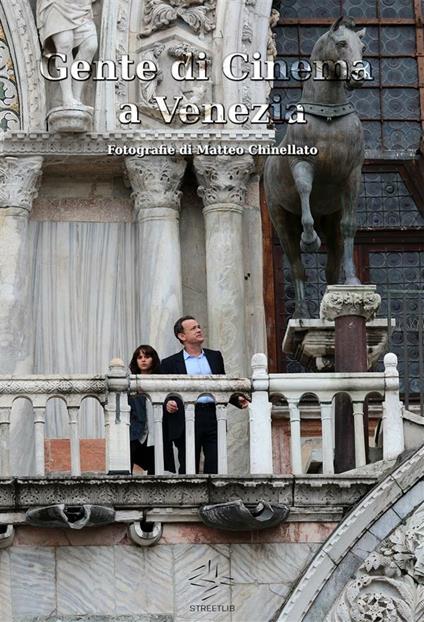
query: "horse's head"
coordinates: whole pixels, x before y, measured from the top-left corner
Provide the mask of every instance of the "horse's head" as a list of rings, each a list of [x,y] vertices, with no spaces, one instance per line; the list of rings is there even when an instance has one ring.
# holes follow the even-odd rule
[[[312,58],[322,61],[328,68],[329,75],[332,79],[337,78],[345,80],[347,88],[351,89],[361,87],[364,81],[370,78],[367,63],[364,63],[362,57],[365,46],[362,40],[366,32],[365,28],[359,31],[355,32],[354,28],[355,24],[351,19],[340,17],[332,26],[329,31],[322,36],[317,42],[312,53]]]

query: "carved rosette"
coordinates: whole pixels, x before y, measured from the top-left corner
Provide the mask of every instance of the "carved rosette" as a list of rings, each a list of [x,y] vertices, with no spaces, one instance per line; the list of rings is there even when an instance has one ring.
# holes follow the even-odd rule
[[[229,156],[197,156],[194,160],[194,166],[199,185],[198,188],[198,193],[206,207],[219,204],[230,204],[240,206],[245,205],[247,185],[250,177],[254,170],[254,160],[249,154],[237,157]]]
[[[157,210],[161,208],[172,209],[178,212],[180,208],[181,191],[179,190],[186,167],[184,158],[158,157],[142,158],[126,158],[126,166],[128,175],[133,191],[132,196],[135,202],[135,208],[138,220],[143,218],[143,213],[149,209]]]
[[[348,583],[340,597],[326,618],[326,622],[418,622],[424,619],[424,503],[416,511],[403,525],[395,530],[380,546],[377,551],[370,554],[358,570],[354,579]]]
[[[357,285],[353,286],[347,285],[334,285],[328,286],[321,303],[320,312],[321,319],[330,320],[335,320],[337,317],[355,315],[364,317],[367,322],[374,318],[381,304],[381,296],[377,294],[375,285]]]
[[[42,158],[40,157],[21,158],[9,157],[0,158],[0,208],[13,208],[23,210],[27,212],[31,211],[33,201],[37,195],[41,178]]]
[[[143,22],[144,22],[144,29],[140,36],[145,37],[156,31],[168,28],[173,25],[180,19],[184,22],[197,34],[210,32],[214,30],[216,25],[215,20],[216,0],[146,0]]]

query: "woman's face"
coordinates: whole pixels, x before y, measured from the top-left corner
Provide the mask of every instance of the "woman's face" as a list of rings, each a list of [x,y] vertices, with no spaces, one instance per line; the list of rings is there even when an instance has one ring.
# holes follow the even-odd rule
[[[152,356],[146,354],[142,351],[140,351],[137,357],[137,364],[141,374],[150,373],[153,363],[153,361]]]

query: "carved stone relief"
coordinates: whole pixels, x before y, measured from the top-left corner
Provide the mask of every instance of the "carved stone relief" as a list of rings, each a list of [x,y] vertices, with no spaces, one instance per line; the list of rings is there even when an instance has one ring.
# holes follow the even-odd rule
[[[143,19],[144,29],[140,36],[147,37],[156,31],[168,28],[181,20],[183,22],[188,25],[191,30],[197,34],[203,34],[213,31],[216,25],[215,18],[216,0],[146,0],[146,4]]]
[[[424,503],[404,524],[398,528],[382,543],[378,549],[369,555],[357,572],[355,578],[348,583],[339,599],[327,617],[325,622],[421,622],[424,618]]]
[[[4,131],[17,130],[20,126],[20,104],[16,81],[15,69],[9,45],[2,25],[0,23],[0,128]]]

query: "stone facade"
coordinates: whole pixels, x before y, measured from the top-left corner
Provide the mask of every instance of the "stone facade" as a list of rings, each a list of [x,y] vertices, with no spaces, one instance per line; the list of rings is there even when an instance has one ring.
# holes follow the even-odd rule
[[[102,373],[113,356],[128,361],[136,345],[148,341],[165,356],[179,349],[171,331],[174,319],[184,313],[194,314],[207,329],[207,345],[223,352],[229,374],[245,375],[253,353],[266,351],[259,160],[247,153],[250,145],[269,145],[275,132],[248,122],[241,126],[230,122],[219,128],[161,122],[155,97],[180,97],[184,103],[208,106],[208,102],[221,102],[226,108],[238,101],[248,106],[265,102],[270,90],[265,81],[224,80],[220,67],[228,54],[259,52],[265,60],[277,52],[268,24],[277,22],[272,0],[102,0],[92,3],[99,58],[115,60],[127,52],[140,61],[155,61],[160,71],[154,81],[87,81],[82,107],[62,106],[57,85],[43,81],[39,65],[44,62],[35,20],[36,0],[0,0],[0,55],[2,59],[0,109],[0,369],[1,375]],[[68,420],[59,406],[35,407],[35,419],[28,404],[15,400],[10,419],[12,473],[21,477],[0,478],[0,622],[196,622],[203,619],[218,622],[319,621],[354,622],[374,616],[409,620],[422,618],[422,548],[423,456],[421,450],[383,478],[391,463],[382,464],[378,475],[357,472],[346,476],[290,476],[289,431],[285,418],[274,422],[274,476],[260,476],[272,456],[256,456],[257,476],[247,476],[249,460],[249,417],[241,411],[229,413],[229,477],[155,478],[80,474],[83,470],[108,471],[102,415],[92,403],[80,418],[80,442],[75,444],[75,404]],[[238,498],[251,508],[262,501],[289,505],[289,521],[265,532],[226,532],[202,526],[197,511],[202,505],[223,503]],[[75,530],[28,527],[26,510],[53,505],[97,505],[106,506],[115,517],[112,525]],[[201,86],[165,79],[176,59],[185,73],[194,59],[198,73],[207,67],[212,78]],[[154,524],[161,537],[154,546],[141,546],[128,527],[144,520]],[[211,148],[241,148],[242,156],[183,154],[186,144]],[[141,123],[125,125],[119,121],[119,106],[136,101]],[[313,417],[305,425],[308,440],[302,449],[312,457],[319,426]],[[166,143],[177,155],[135,157],[136,150],[156,150]],[[258,439],[271,411],[267,395],[262,397],[264,419],[255,421]],[[373,313],[375,296],[351,302],[355,308]],[[107,425],[116,422],[116,394],[109,393]],[[9,423],[3,407],[0,411],[0,452]],[[128,471],[123,451],[111,458]],[[128,434],[122,434],[119,447],[128,448]],[[119,411],[127,425],[128,406]],[[47,439],[40,433],[47,418]],[[237,60],[239,71],[248,64]]]

